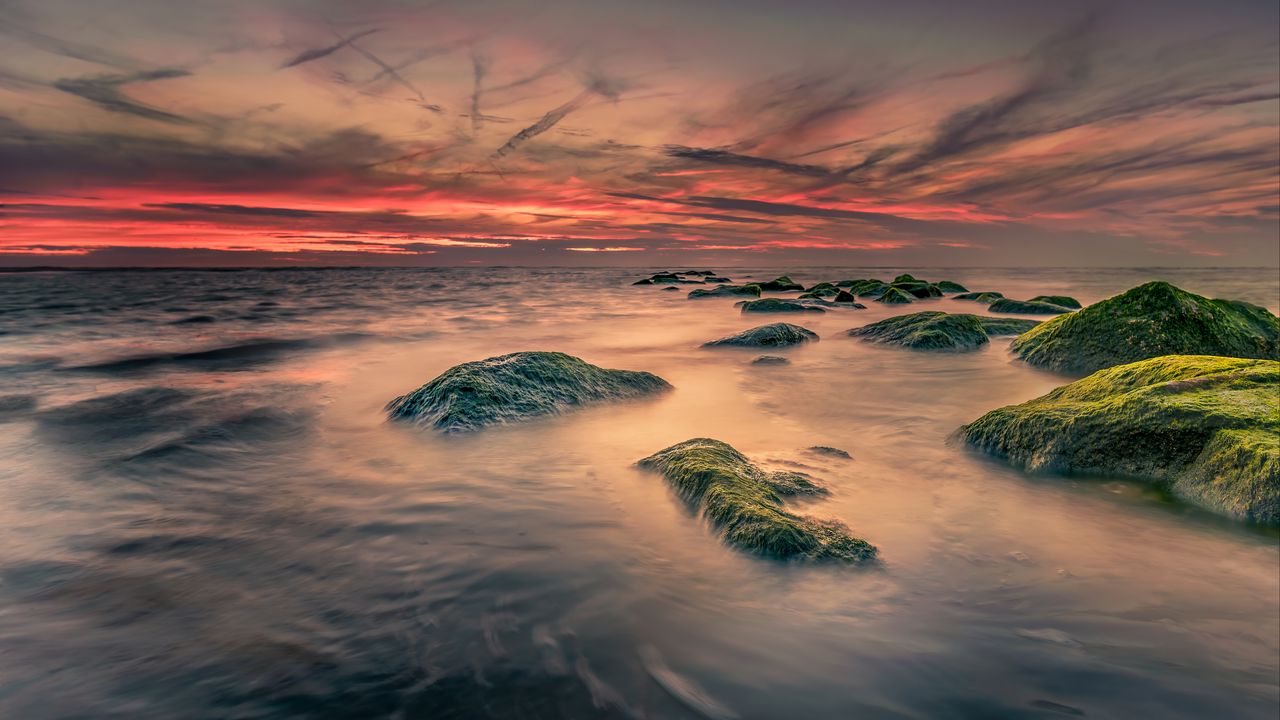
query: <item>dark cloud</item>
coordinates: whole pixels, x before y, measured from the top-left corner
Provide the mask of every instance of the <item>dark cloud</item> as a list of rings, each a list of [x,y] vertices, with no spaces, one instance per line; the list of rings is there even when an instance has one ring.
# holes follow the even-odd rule
[[[840,174],[820,165],[800,164],[743,154],[717,149],[696,148],[676,145],[670,145],[663,148],[663,153],[669,157],[696,161],[702,163],[772,170],[793,174],[824,178],[834,177]]]
[[[319,217],[326,213],[288,208],[249,206],[229,204],[188,203],[174,202],[172,203],[144,203],[142,207],[161,209],[218,214],[226,214],[267,217],[283,217],[306,218]]]
[[[360,32],[345,38],[340,38],[338,42],[327,46],[305,50],[282,64],[279,69],[292,68],[312,61],[326,57],[349,45],[356,40],[380,31],[375,28]]]
[[[181,69],[172,68],[125,74],[103,75],[59,80],[53,84],[56,89],[85,99],[110,112],[126,114],[157,121],[184,124],[193,122],[187,118],[137,102],[126,97],[121,90],[123,86],[134,83],[148,82],[189,76],[191,72]]]

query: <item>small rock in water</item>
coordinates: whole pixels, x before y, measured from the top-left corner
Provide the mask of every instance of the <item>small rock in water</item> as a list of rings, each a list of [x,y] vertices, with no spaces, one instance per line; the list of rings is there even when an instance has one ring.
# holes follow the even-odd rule
[[[807,449],[812,453],[847,459],[852,459],[850,454],[846,451],[838,448],[827,446],[812,446]]]
[[[817,334],[805,328],[787,323],[775,323],[767,325],[759,326],[721,339],[704,343],[703,347],[737,346],[744,347],[783,347],[819,340]]]
[[[752,360],[751,364],[756,365],[786,365],[791,363],[786,357],[770,355],[761,355]]]

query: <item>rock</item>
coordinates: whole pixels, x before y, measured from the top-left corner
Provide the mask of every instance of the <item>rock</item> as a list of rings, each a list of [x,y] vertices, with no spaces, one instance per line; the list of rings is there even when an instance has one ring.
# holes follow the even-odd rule
[[[860,307],[864,307],[857,303],[856,296],[853,294],[845,290],[841,290],[833,297],[832,302],[837,303],[845,303],[854,305]]]
[[[790,364],[790,361],[784,357],[771,355],[760,355],[751,361],[751,365],[785,365]]]
[[[844,459],[853,459],[848,452],[838,448],[827,446],[810,446],[807,451],[815,454],[824,455]]]
[[[988,335],[1017,334],[1038,323],[1034,321],[993,318],[968,314],[951,314],[935,311],[927,311],[893,317],[858,328],[847,331],[848,335],[870,341],[921,350],[938,350],[960,352],[976,350],[989,342]]]
[[[1029,470],[1133,477],[1149,480],[1181,498],[1224,515],[1270,525],[1280,524],[1280,420],[1275,401],[1280,390],[1280,361],[1193,355],[1168,355],[1104,369],[1026,403],[998,409],[961,428],[960,435],[969,444]]]
[[[490,425],[511,423],[538,416],[566,412],[591,403],[632,398],[672,389],[668,382],[651,373],[600,368],[561,352],[519,352],[454,366],[418,389],[391,401],[386,408],[391,418],[408,420],[448,433],[478,430]]]
[[[968,293],[967,288],[955,282],[943,280],[936,283],[935,285],[942,293]]]
[[[803,285],[796,283],[786,276],[781,276],[770,281],[760,284],[761,289],[765,291],[804,291]]]
[[[732,283],[731,278],[727,277],[709,276],[704,277],[704,283]]]
[[[710,277],[715,275],[715,271],[705,270],[688,270],[677,273],[681,275],[692,276],[703,276]]]
[[[834,294],[838,289],[834,283],[828,282],[821,282],[805,290],[805,292],[810,293],[825,291],[829,291]]]
[[[819,335],[802,327],[787,323],[774,323],[757,327],[713,341],[704,343],[703,347],[737,346],[746,347],[785,347],[819,340]]]
[[[1045,322],[1014,341],[1011,350],[1030,364],[1066,372],[1087,373],[1106,367],[1158,356],[1176,354],[1215,355],[1244,358],[1280,359],[1280,319],[1265,309],[1243,302],[1210,299],[1184,291],[1164,282],[1151,282],[1071,314]]]
[[[662,273],[657,273],[648,278],[636,281],[631,285],[675,284],[703,284],[704,280],[700,277],[696,279],[689,279],[675,273],[664,272]]]
[[[956,295],[952,300],[959,300],[974,301],[989,304],[1004,297],[1002,293],[989,291],[987,292],[972,292]]]
[[[741,302],[741,313],[762,313],[825,312],[823,308],[799,302],[772,298]]]
[[[640,285],[652,285],[656,283],[650,278],[645,278],[636,281],[632,283],[633,286]]]
[[[663,288],[664,291],[676,291],[679,289],[673,286],[668,286]]]
[[[914,302],[915,296],[898,288],[890,286],[883,293],[876,298],[877,302],[889,304],[905,304]]]
[[[1043,302],[1023,301],[1001,298],[991,303],[988,309],[992,312],[1027,314],[1055,315],[1073,312],[1069,309],[1064,307]]]
[[[1069,296],[1048,296],[1043,295],[1030,298],[1029,302],[1043,302],[1070,309],[1079,309],[1082,307],[1080,302]]]
[[[727,285],[720,285],[713,289],[694,289],[688,294],[688,298],[693,299],[707,297],[732,297],[741,296],[760,297],[760,288],[758,285],[750,284],[741,286]]]
[[[889,285],[879,280],[872,279],[860,282],[850,287],[849,291],[856,296],[861,297],[877,298],[887,290]]]
[[[893,279],[892,283],[897,284],[897,283],[914,282],[920,282],[916,278],[909,274],[903,274],[898,276]]]
[[[875,558],[876,548],[864,540],[854,537],[843,523],[799,516],[788,511],[783,504],[785,496],[821,494],[826,491],[806,475],[795,473],[770,473],[756,466],[730,445],[714,439],[696,438],[672,446],[639,461],[639,467],[661,473],[685,500],[695,506],[731,547],[770,557],[813,561],[864,562]]]

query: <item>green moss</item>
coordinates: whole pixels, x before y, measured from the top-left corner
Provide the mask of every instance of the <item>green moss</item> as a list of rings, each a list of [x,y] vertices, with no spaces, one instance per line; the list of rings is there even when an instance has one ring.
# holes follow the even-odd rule
[[[976,350],[989,342],[988,336],[1018,334],[1035,325],[1036,321],[987,317],[969,314],[952,314],[936,311],[927,311],[892,317],[847,331],[848,335],[868,341],[893,345],[920,350],[935,350],[959,352]]]
[[[632,398],[668,390],[672,387],[662,378],[647,372],[604,369],[567,354],[555,352],[520,352],[454,366],[415,391],[392,400],[386,408],[391,418],[409,420],[447,433],[473,431],[490,425],[510,423],[537,416],[561,413],[591,403]]]
[[[936,283],[935,285],[942,293],[968,293],[967,288],[955,282],[943,280]]]
[[[787,276],[781,276],[770,281],[760,284],[761,289],[767,291],[790,291],[794,290],[799,291],[805,290],[802,284],[796,283]]]
[[[901,274],[893,279],[892,283],[896,284],[900,283],[913,282],[919,282],[915,277],[909,274]]]
[[[805,328],[787,323],[774,323],[757,327],[713,341],[704,343],[703,347],[737,346],[742,347],[785,347],[819,340],[817,334]]]
[[[834,292],[838,289],[835,283],[827,282],[822,282],[806,289],[806,292],[813,293],[813,292],[828,291]]]
[[[817,313],[826,312],[822,308],[811,305],[788,300],[770,298],[758,300],[746,301],[741,304],[741,313],[783,313],[806,312]]]
[[[729,444],[708,438],[696,438],[672,446],[639,461],[637,466],[661,473],[683,498],[692,505],[720,532],[725,542],[736,548],[775,558],[818,561],[863,562],[875,558],[876,548],[863,540],[852,536],[847,527],[836,521],[809,518],[790,513],[783,505],[784,496],[820,494],[826,492],[808,476],[795,473],[769,473],[756,466]]]
[[[1029,302],[1043,302],[1070,309],[1080,309],[1082,306],[1079,301],[1069,296],[1051,295],[1041,295],[1029,299]]]
[[[1188,355],[1170,355],[1107,368],[1029,402],[992,411],[959,431],[967,443],[1033,471],[1117,475],[1148,479],[1189,501],[1224,515],[1272,525],[1280,524],[1280,361]]]
[[[692,299],[708,297],[723,297],[742,296],[759,297],[761,293],[759,285],[749,284],[740,286],[728,285],[719,285],[713,289],[697,289],[693,290],[688,294],[688,298]]]
[[[986,304],[990,304],[1004,297],[1001,293],[989,291],[987,292],[971,292],[958,295],[951,299],[958,300],[974,301]]]
[[[1010,348],[1028,363],[1061,371],[1087,373],[1106,367],[1162,355],[1181,354],[1216,355],[1245,358],[1280,359],[1280,319],[1265,309],[1242,302],[1209,299],[1181,290],[1164,282],[1151,282],[1066,316],[1047,321],[1018,338]]]
[[[850,287],[849,291],[858,297],[873,298],[877,298],[889,288],[888,284],[882,281],[874,279],[862,281]]]
[[[1071,312],[1070,309],[1049,303],[1036,301],[1022,301],[1002,298],[992,302],[989,307],[991,312],[1026,314],[1055,315]]]
[[[915,296],[905,291],[895,287],[889,287],[875,299],[878,302],[889,304],[905,304],[914,302]]]

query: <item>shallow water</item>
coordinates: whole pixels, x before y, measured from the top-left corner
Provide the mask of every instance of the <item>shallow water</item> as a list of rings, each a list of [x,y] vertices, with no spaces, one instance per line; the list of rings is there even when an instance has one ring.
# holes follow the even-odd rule
[[[781,317],[741,317],[729,299],[686,301],[683,293],[627,284],[650,271],[482,269],[0,274],[0,716],[29,718],[492,717],[748,718],[1195,717],[1275,718],[1280,705],[1280,545],[1275,532],[1227,522],[1120,479],[1029,476],[947,442],[956,427],[997,406],[1027,400],[1071,379],[1012,361],[1004,338],[971,355],[917,353],[862,343],[840,332],[897,313],[936,308],[979,313],[982,306],[947,299],[802,317],[823,341],[787,351],[791,366],[751,366],[752,351],[698,349],[701,342]],[[787,565],[726,549],[658,477],[631,467],[636,458],[697,435],[719,438],[772,467],[803,468],[829,481],[832,497],[800,506],[805,513],[842,519],[881,550],[882,565],[868,569]],[[466,436],[443,437],[383,419],[382,405],[456,363],[524,349],[562,350],[604,366],[653,371],[673,383],[675,393]],[[907,270],[1017,297],[1067,293],[1089,303],[1157,277],[1200,293],[1278,308],[1275,270]],[[800,282],[897,274],[893,269],[790,269]],[[770,279],[777,270],[716,268],[736,278]],[[847,449],[852,461],[806,453],[813,444]]]

